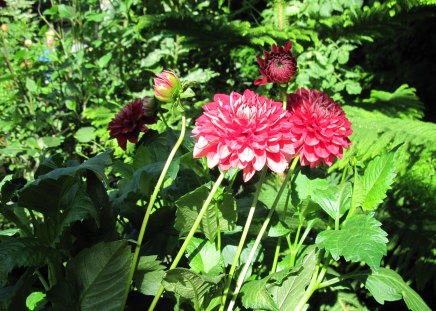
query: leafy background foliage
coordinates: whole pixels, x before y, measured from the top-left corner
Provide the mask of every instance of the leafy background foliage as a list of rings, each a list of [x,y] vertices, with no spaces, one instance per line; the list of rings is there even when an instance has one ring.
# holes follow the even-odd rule
[[[1,187],[0,275],[2,308],[23,308],[29,293],[33,293],[28,305],[42,308],[47,302],[65,307],[81,303],[83,308],[93,308],[83,295],[88,289],[80,269],[94,253],[111,264],[113,276],[122,284],[129,258],[128,247],[120,239],[136,239],[146,203],[177,134],[180,116],[168,107],[161,107],[162,118],[136,147],[131,144],[125,154],[108,138],[107,123],[122,106],[136,97],[151,96],[152,76],[165,68],[173,68],[184,79],[191,81],[196,96],[184,104],[190,125],[201,112],[201,106],[216,94],[253,88],[253,82],[259,75],[255,59],[273,43],[282,44],[291,38],[299,67],[297,78],[287,91],[302,87],[322,89],[342,104],[353,125],[352,147],[329,170],[329,180],[313,179],[325,175],[325,170],[308,172],[305,168],[297,178],[297,193],[291,193],[292,209],[279,208],[269,233],[270,237],[283,236],[296,229],[291,216],[304,210],[307,224],[317,216],[328,222],[342,216],[354,204],[374,213],[382,225],[366,223],[376,234],[368,236],[380,242],[379,254],[388,253],[382,262],[392,270],[381,269],[367,278],[365,285],[378,302],[400,299],[404,282],[410,283],[429,304],[436,288],[435,229],[436,182],[435,177],[436,130],[434,108],[435,63],[433,54],[435,43],[435,4],[432,0],[370,1],[314,0],[292,1],[60,1],[56,2],[19,0],[6,2],[7,6],[1,9],[0,22],[9,28],[1,31],[0,78],[0,169]],[[192,160],[192,141],[187,137],[171,168],[151,219],[135,281],[137,289],[129,298],[129,307],[147,302],[163,278],[166,288],[175,292],[162,303],[182,305],[213,306],[220,300],[206,294],[221,286],[221,274],[231,262],[254,189],[251,185],[243,185],[238,176],[229,177],[201,227],[200,237],[194,240],[178,274],[164,276],[164,271],[186,231],[200,197],[205,195],[215,175],[200,161]],[[307,273],[297,265],[310,257],[310,253],[297,259],[296,269],[286,269],[285,256],[278,273],[266,278],[262,259],[268,264],[273,243],[269,237],[263,243],[242,298],[242,306],[260,309],[249,297],[249,288],[261,289],[263,299],[255,302],[273,309],[285,302],[276,286],[284,282],[297,292],[298,284],[292,287],[293,276]],[[314,308],[334,310],[344,303],[357,309],[374,309],[374,300],[361,291],[344,287],[322,293],[334,297],[327,303],[321,294],[314,296]],[[354,173],[358,176],[353,185],[364,190],[349,202],[329,200],[328,193],[318,198],[305,187],[305,182],[319,189],[331,188],[344,169],[349,180]],[[261,194],[261,203],[268,207],[278,181],[271,178]],[[177,287],[181,275],[195,282],[203,295],[193,297],[190,289]],[[121,287],[112,286],[106,294],[98,287],[92,289],[97,296],[117,297]],[[315,222],[319,245],[333,252],[331,245],[322,242],[325,226]],[[222,238],[222,258],[213,257],[218,227]],[[56,49],[50,50],[45,40],[48,29],[55,29]],[[382,283],[396,290],[388,297],[371,289]],[[45,275],[50,289],[45,295],[35,294],[45,291],[37,275]],[[364,196],[376,179],[380,184],[379,193]],[[269,85],[257,88],[259,93],[274,94],[275,90]],[[267,210],[259,208],[254,219],[263,219]],[[283,16],[277,17],[277,3],[284,4]],[[320,215],[313,211],[316,204],[326,213]],[[406,304],[417,303],[410,292]],[[248,238],[254,238],[257,228],[255,223]],[[345,270],[355,270],[357,264],[349,263]],[[346,248],[335,254],[347,258]],[[395,157],[389,151],[398,145]],[[315,243],[315,235],[309,234],[308,239]],[[383,283],[389,274],[392,284]],[[98,274],[94,267],[87,274]],[[120,302],[113,297],[113,308]],[[107,282],[103,273],[100,282]]]

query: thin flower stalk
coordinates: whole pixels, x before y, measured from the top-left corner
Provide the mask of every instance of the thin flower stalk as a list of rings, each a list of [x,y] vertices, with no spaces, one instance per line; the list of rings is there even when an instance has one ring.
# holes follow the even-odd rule
[[[151,212],[158,194],[160,190],[166,175],[174,157],[179,148],[183,141],[185,135],[186,129],[186,119],[185,115],[182,115],[182,125],[180,134],[178,139],[176,143],[170,153],[167,159],[159,178],[152,194],[146,210],[139,234],[133,257],[132,265],[130,271],[126,288],[123,299],[122,307],[121,310],[124,310],[127,300],[128,295],[133,277],[138,263],[139,255],[140,250],[145,232]]]
[[[221,172],[212,189],[208,196],[204,202],[202,207],[195,221],[186,238],[169,269],[170,270],[176,268],[186,249],[193,237],[201,222],[204,215],[212,200],[225,176],[225,172]],[[160,298],[164,291],[164,287],[161,285],[150,306],[148,310],[153,311],[157,304]]]
[[[299,159],[298,155],[294,159],[282,185],[278,192],[274,202],[260,230],[252,247],[246,262],[238,278],[235,290],[229,305],[226,311],[232,311],[235,305],[236,300],[244,281],[247,273],[252,262],[254,258],[256,251],[267,228],[278,203],[282,194],[294,171]]]
[[[224,310],[227,299],[228,294],[233,277],[238,264],[239,258],[243,248],[253,218],[261,188],[266,174],[266,167],[262,171],[260,179],[257,185],[257,188],[252,202],[246,222],[244,226],[243,232],[240,239],[237,250],[234,257],[227,279],[224,290],[222,303],[219,310],[221,311]]]

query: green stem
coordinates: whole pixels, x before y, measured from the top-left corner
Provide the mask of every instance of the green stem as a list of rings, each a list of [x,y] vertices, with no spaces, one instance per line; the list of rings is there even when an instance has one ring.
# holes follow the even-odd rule
[[[219,213],[218,206],[219,205],[215,204],[215,211],[217,226],[217,250],[220,251],[221,251],[221,234],[219,218]]]
[[[281,244],[282,237],[281,235],[278,239],[277,244],[275,250],[274,258],[272,266],[270,273],[270,274],[275,273],[277,268],[278,262],[278,258],[280,254]]]
[[[132,265],[130,271],[129,275],[128,280],[124,294],[122,303],[121,310],[124,310],[127,300],[128,294],[130,290],[131,283],[136,269],[139,257],[139,254],[143,239],[150,215],[156,199],[164,180],[168,170],[176,153],[183,141],[185,135],[186,129],[186,118],[184,114],[182,117],[182,126],[179,138],[170,153],[167,159],[159,178],[152,194],[149,201],[139,234],[133,257]]]
[[[353,215],[355,214],[356,208],[354,200],[354,187],[356,186],[353,186],[353,192],[351,196],[351,201],[350,208],[348,212],[347,216],[345,220],[347,220]],[[357,166],[355,166],[354,169],[354,180],[356,180],[357,176]]]
[[[283,182],[281,187],[278,192],[274,202],[258,234],[254,244],[252,247],[246,262],[238,278],[235,290],[228,308],[227,311],[232,311],[235,304],[237,297],[244,281],[249,268],[254,258],[256,251],[265,232],[268,226],[272,216],[278,203],[283,192],[295,169],[297,163],[298,163],[299,158],[297,155],[294,159],[284,181]]]
[[[37,271],[36,269],[35,274],[38,278],[43,286],[46,292],[47,291],[51,288],[50,287],[49,285],[42,274],[38,269]]]
[[[224,178],[225,173],[221,172],[211,191],[205,201],[195,221],[186,238],[169,269],[170,270],[176,268],[186,249],[194,235],[201,222],[203,217],[211,202],[215,194]],[[161,285],[150,306],[148,310],[151,311],[155,308],[160,298],[164,291],[164,287]]]
[[[239,259],[241,253],[252,221],[256,207],[261,188],[266,175],[266,167],[262,171],[260,179],[257,185],[257,188],[252,202],[246,222],[235,254],[227,279],[224,290],[222,299],[222,303],[219,310],[221,311],[224,310],[227,299],[228,294],[230,287]]]

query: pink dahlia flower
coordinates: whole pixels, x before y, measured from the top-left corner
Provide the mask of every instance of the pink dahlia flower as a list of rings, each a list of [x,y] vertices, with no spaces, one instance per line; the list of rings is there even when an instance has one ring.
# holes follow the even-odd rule
[[[243,178],[246,183],[256,172],[261,170],[266,164],[273,172],[280,173],[286,169],[290,160],[294,156],[295,152],[292,142],[293,136],[290,130],[291,124],[288,120],[290,114],[282,108],[282,103],[273,101],[246,89],[243,95],[233,92],[229,95],[218,94],[214,96],[214,101],[203,106],[204,113],[196,121],[196,126],[192,132],[196,140],[193,155],[196,159],[207,155],[208,168],[214,168],[217,164],[223,172],[233,167],[243,170]]]
[[[157,75],[154,79],[154,83],[153,88],[154,86],[155,97],[159,100],[163,102],[174,102],[179,95],[181,88],[181,84],[179,79],[173,71],[165,70],[163,72]]]
[[[310,167],[314,167],[320,164],[331,166],[336,157],[342,158],[343,154],[343,148],[349,149],[351,142],[348,138],[352,132],[350,123],[340,105],[336,103],[324,93],[314,90],[308,90],[301,88],[294,94],[289,94],[287,98],[287,108],[291,113],[290,120],[292,123],[291,131],[296,139],[295,147],[296,151],[300,156],[300,161],[301,165],[310,165]]]
[[[152,102],[147,98],[142,99],[137,99],[126,105],[115,117],[109,124],[110,136],[111,139],[116,138],[119,146],[125,151],[127,142],[136,143],[140,132],[146,132],[148,129],[145,124],[152,124],[156,122],[156,118],[152,116],[153,112]]]
[[[297,65],[296,60],[293,56],[291,50],[292,45],[291,41],[287,41],[284,47],[280,46],[273,45],[271,53],[264,51],[265,60],[259,57],[256,58],[259,64],[259,70],[263,77],[254,81],[254,85],[259,85],[271,83],[277,83],[282,84],[287,83],[291,81],[295,75],[297,70]]]

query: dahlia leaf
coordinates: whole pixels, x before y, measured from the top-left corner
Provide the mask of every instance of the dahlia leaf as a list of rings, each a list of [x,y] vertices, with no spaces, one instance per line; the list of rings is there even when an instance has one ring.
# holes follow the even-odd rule
[[[219,202],[213,201],[208,207],[198,229],[206,236],[209,241],[214,242],[216,237],[218,225],[222,232],[233,230],[235,225],[237,216],[236,209],[236,203],[232,193],[227,191],[222,192],[215,197],[217,200],[221,194],[221,201]],[[181,197],[176,203],[177,207],[175,226],[176,229],[180,231],[180,236],[185,236],[192,227],[206,198],[209,195],[210,189],[206,184]]]
[[[123,294],[127,281],[131,263],[131,251],[126,241],[116,241],[112,242],[102,242],[91,247],[83,250],[75,257],[68,262],[66,269],[66,279],[78,289],[78,303],[81,310],[119,310],[122,304]]]
[[[388,241],[386,232],[381,229],[381,223],[379,222],[370,215],[365,215],[361,214],[353,217],[346,221],[340,230],[328,230],[320,232],[316,239],[316,243],[320,247],[325,249],[330,252],[333,258],[337,261],[341,255],[348,261],[357,262],[364,261],[370,266],[372,270],[378,270],[382,258],[387,252],[387,248],[386,244]]]
[[[134,281],[137,287],[142,294],[152,296],[156,295],[161,285],[162,280],[165,275],[165,266],[158,260],[156,254],[151,256],[144,256],[140,257],[137,269],[136,273],[135,271]]]
[[[209,275],[214,276],[218,275],[223,272],[224,262],[219,250],[216,249],[215,245],[208,240],[204,240],[199,238],[193,237],[190,243],[187,247],[187,251],[188,255],[189,265],[192,271],[199,273],[203,273]]]
[[[60,254],[54,249],[47,246],[40,241],[34,238],[15,238],[3,236],[0,245],[0,285],[4,285],[7,279],[7,275],[16,267],[35,267],[47,265],[51,261],[56,262],[60,262]]]
[[[394,271],[386,268],[381,268],[377,271],[372,271],[370,275],[366,278],[365,286],[371,293],[376,301],[382,305],[386,301],[395,301],[403,298],[408,308],[409,309],[415,311],[429,311],[431,310],[421,297],[410,287],[404,281],[401,276]]]
[[[314,189],[311,198],[313,201],[320,205],[320,206],[328,215],[334,219],[338,219],[350,208],[351,190],[352,189],[351,184],[347,182],[342,184],[338,186],[331,186],[325,189]]]
[[[209,305],[208,296],[213,296],[207,294],[210,293],[217,292],[216,288],[224,275],[218,276],[209,276],[201,275],[187,269],[181,268],[177,268],[167,271],[166,275],[163,280],[162,284],[166,290],[174,293],[192,302],[195,310],[202,310],[204,307]]]
[[[317,254],[315,248],[312,248],[306,255],[300,264],[293,268],[274,273],[263,279],[249,282],[243,286],[242,290],[243,294],[242,298],[242,302],[245,308],[267,310],[294,310],[300,300],[304,294],[306,288],[309,284],[317,262]]]
[[[396,175],[395,172],[395,151],[393,151],[376,158],[369,163],[365,171],[362,182],[366,195],[361,205],[364,210],[374,210],[385,198],[393,182]]]

